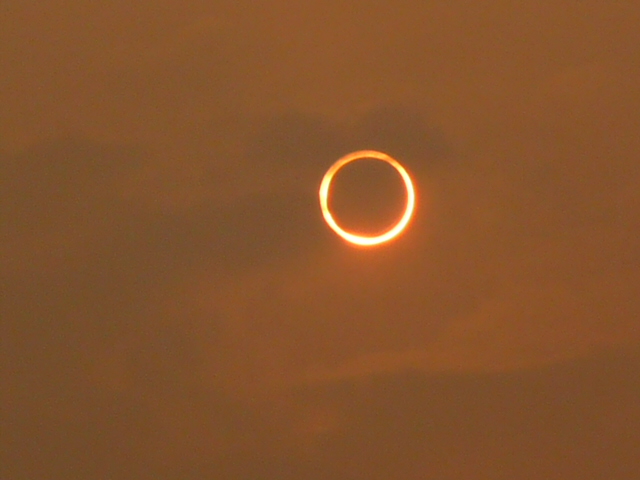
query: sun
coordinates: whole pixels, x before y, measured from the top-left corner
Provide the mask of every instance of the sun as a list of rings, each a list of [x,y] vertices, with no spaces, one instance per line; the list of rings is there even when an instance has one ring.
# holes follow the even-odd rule
[[[319,192],[320,205],[324,219],[329,227],[338,235],[349,243],[360,246],[373,246],[385,243],[395,238],[406,229],[414,213],[416,201],[415,189],[411,177],[402,165],[392,157],[382,152],[371,150],[364,150],[351,153],[342,157],[331,166],[325,174],[320,185]],[[390,228],[381,234],[373,236],[361,235],[346,231],[336,222],[328,206],[332,179],[339,170],[347,164],[362,159],[373,159],[383,161],[394,167],[403,180],[406,191],[406,203],[404,211],[400,219]]]

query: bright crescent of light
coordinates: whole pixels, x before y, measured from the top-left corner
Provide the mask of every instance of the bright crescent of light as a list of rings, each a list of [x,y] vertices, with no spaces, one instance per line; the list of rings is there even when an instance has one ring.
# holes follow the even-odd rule
[[[410,176],[400,163],[388,155],[374,150],[364,150],[351,153],[341,158],[332,165],[324,176],[320,185],[319,194],[320,204],[323,216],[329,227],[337,234],[348,242],[361,246],[372,246],[384,243],[393,239],[405,229],[412,217],[415,207],[415,190]],[[383,161],[393,166],[400,175],[405,185],[406,191],[406,205],[403,215],[396,224],[382,234],[375,236],[356,235],[345,230],[338,225],[328,207],[328,200],[331,182],[335,174],[345,165],[360,159],[374,159]]]

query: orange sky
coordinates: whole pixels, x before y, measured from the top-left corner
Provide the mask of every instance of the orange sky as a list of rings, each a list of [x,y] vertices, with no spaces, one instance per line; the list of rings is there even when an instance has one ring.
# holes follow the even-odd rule
[[[640,288],[640,135],[640,8],[632,2],[444,2],[264,2],[249,6],[227,1],[88,2],[52,0],[44,4],[8,1],[0,6],[0,186],[2,193],[0,242],[2,415],[1,478],[221,478],[365,478],[591,478],[634,478],[640,471],[630,426],[640,427],[640,411],[632,400],[639,392]],[[360,149],[381,149],[401,161],[416,178],[418,212],[406,235],[381,249],[357,250],[342,243],[323,224],[315,193],[324,172],[339,156]],[[353,188],[351,219],[368,206],[381,206],[390,186],[362,173],[343,183]],[[573,424],[562,402],[577,404]],[[585,458],[601,459],[589,468],[574,463]],[[575,443],[564,457],[562,443],[559,437]],[[599,436],[615,444],[603,452]]]

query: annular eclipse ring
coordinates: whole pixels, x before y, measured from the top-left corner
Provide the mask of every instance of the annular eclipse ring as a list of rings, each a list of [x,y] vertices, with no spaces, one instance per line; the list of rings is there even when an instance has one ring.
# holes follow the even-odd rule
[[[395,238],[406,228],[412,217],[415,209],[415,189],[410,176],[403,166],[395,159],[384,153],[372,150],[363,150],[348,154],[341,158],[332,165],[325,174],[320,185],[319,194],[320,205],[324,219],[328,225],[333,231],[347,242],[361,246],[373,246],[387,242]],[[404,182],[406,193],[406,202],[403,214],[397,223],[381,234],[373,236],[368,236],[350,232],[339,226],[333,216],[329,207],[329,198],[332,179],[339,170],[347,164],[362,159],[373,159],[383,161],[394,167]]]

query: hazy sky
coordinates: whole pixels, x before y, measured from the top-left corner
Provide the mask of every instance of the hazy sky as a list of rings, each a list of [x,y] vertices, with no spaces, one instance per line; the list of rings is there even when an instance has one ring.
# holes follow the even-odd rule
[[[0,3],[0,477],[4,479],[324,479],[516,479],[640,479],[640,5],[636,2],[503,1],[285,2],[70,0],[8,1]],[[383,247],[357,250],[340,241],[322,222],[316,192],[325,170],[342,155],[359,149],[381,149],[401,161],[413,175],[418,191],[417,216],[404,236]],[[369,226],[392,218],[402,196],[389,172],[363,165],[341,179],[343,218]]]

